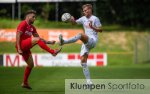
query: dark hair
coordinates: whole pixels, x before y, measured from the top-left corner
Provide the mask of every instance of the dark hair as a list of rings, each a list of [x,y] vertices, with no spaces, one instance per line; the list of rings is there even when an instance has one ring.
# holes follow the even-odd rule
[[[34,10],[29,10],[26,12],[26,16],[29,14],[36,14],[36,11]]]

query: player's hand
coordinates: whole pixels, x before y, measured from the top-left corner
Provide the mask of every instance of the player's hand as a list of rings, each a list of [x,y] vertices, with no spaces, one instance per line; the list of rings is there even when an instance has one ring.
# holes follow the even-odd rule
[[[52,46],[53,45],[57,42],[53,40],[51,42]]]
[[[52,44],[53,45],[57,42],[53,40],[52,41],[48,41],[47,44]]]
[[[93,29],[92,22],[93,21],[90,21],[89,26],[89,27]]]
[[[72,16],[71,15],[70,22],[74,22],[75,20],[76,19]]]
[[[20,55],[24,53],[23,52],[21,49],[18,49],[18,52]]]

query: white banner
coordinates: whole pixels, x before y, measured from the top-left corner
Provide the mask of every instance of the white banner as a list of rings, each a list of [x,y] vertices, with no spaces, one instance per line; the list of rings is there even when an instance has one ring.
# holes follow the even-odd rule
[[[65,94],[149,94],[150,92],[150,79],[91,79],[92,83],[93,84],[87,84],[85,79],[65,79]]]
[[[55,57],[54,57],[50,54],[33,54],[32,57],[33,55],[34,65],[37,66],[67,66],[65,67],[70,66],[81,66],[80,61],[80,54],[74,53],[62,53],[60,54],[59,54]],[[4,54],[3,58],[3,62],[4,66],[9,67],[15,67],[26,66],[26,64],[21,55],[15,54]],[[90,55],[89,53],[88,63],[87,61],[88,65],[89,66],[106,66],[107,64],[107,54],[105,53],[91,53]]]
[[[17,1],[15,0],[0,0],[0,3],[15,3]]]

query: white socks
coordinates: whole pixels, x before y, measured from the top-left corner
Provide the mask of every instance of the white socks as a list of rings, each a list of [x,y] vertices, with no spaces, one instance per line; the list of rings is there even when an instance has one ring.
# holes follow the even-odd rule
[[[81,33],[80,33],[75,36],[67,40],[63,40],[65,41],[62,43],[66,44],[75,42],[80,39],[81,39]]]
[[[90,73],[88,67],[86,63],[81,63],[83,70],[83,72],[85,76],[87,83],[91,83],[90,77]]]

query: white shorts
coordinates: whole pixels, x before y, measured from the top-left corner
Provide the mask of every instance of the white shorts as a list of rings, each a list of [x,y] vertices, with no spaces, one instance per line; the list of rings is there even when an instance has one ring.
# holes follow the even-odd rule
[[[86,53],[87,54],[89,54],[89,51],[96,46],[97,41],[92,37],[89,37],[88,35],[88,42],[86,44],[82,44],[81,51],[80,52],[80,56],[82,56]]]

